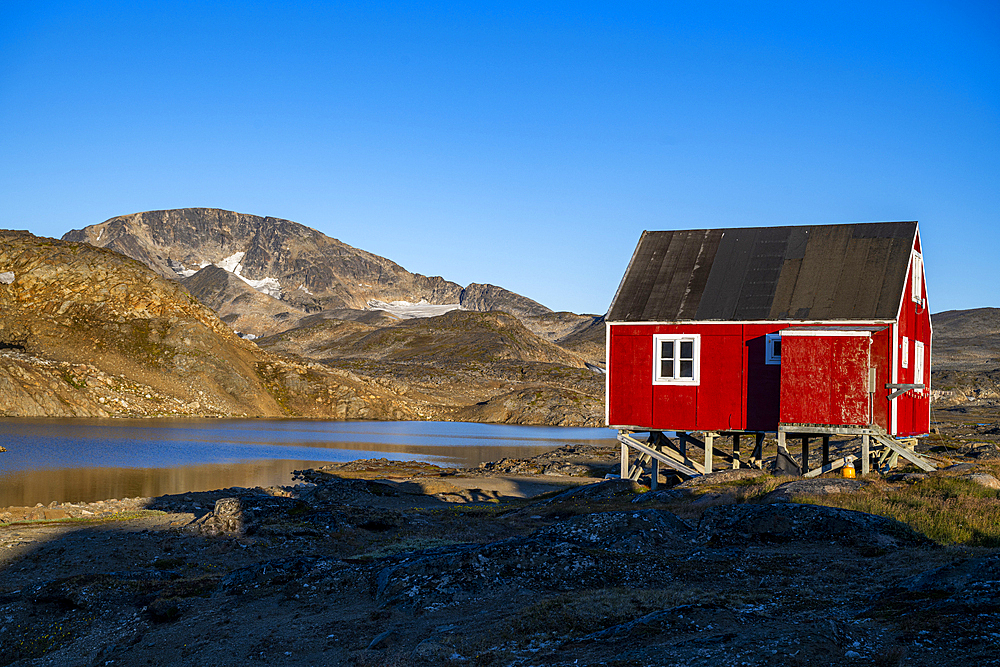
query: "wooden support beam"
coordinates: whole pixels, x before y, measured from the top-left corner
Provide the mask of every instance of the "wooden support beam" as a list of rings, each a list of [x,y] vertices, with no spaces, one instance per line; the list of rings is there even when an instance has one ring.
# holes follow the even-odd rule
[[[620,472],[620,478],[627,479],[629,475],[629,446],[622,440],[621,449]],[[621,430],[619,433],[619,440],[621,441],[623,437]]]
[[[800,436],[801,442],[801,465],[800,467],[802,475],[806,475],[809,470],[808,464],[809,458],[809,436],[807,435]]]
[[[898,464],[899,454],[895,452],[889,447],[881,447],[881,450],[876,465],[877,470],[882,474],[886,473]]]
[[[699,447],[700,448],[704,448],[704,442],[693,436],[688,432],[677,432],[678,437]]]
[[[708,436],[704,441],[692,436],[688,433],[677,432],[678,438],[682,443],[695,445],[700,448],[705,449]],[[734,459],[732,455],[722,450],[713,447],[713,457],[718,457],[724,460],[728,463],[732,463]],[[710,435],[713,439],[719,437],[720,433],[712,432],[705,435]],[[686,455],[686,445],[680,450]]]
[[[866,433],[862,435],[862,451],[861,455],[862,463],[862,476],[870,473],[870,435]]]
[[[824,474],[843,467],[852,463],[858,458],[853,455],[849,455],[833,462],[825,463],[822,467],[815,469],[805,474],[805,477],[810,478]]]
[[[682,448],[674,444],[672,440],[659,432],[659,437],[655,439],[651,445],[648,441],[646,444],[662,454],[667,456],[689,468],[696,470],[699,474],[703,474],[704,470],[702,464],[691,460],[682,452]],[[679,444],[683,441],[679,441]]]
[[[822,466],[827,466],[830,462],[829,456],[830,454],[830,435],[822,435]]]
[[[756,433],[754,450],[751,459],[751,465],[761,470],[763,466],[763,445],[765,437],[765,433],[761,432]]]
[[[741,434],[737,433],[732,433],[733,451],[732,469],[739,469],[741,465]]]
[[[925,471],[934,471],[936,468],[915,452],[908,449],[889,435],[877,434],[873,436],[877,442],[889,448],[896,454],[906,459]]]
[[[788,451],[786,445],[786,436],[785,432],[779,430],[777,437],[777,453],[774,471],[779,474],[792,475],[798,475],[802,472],[800,465]]]
[[[620,433],[618,437],[624,449],[632,448],[639,452],[646,454],[680,473],[687,478],[699,476],[700,472],[695,469],[677,461],[669,456],[670,450],[659,451],[651,447],[646,443],[640,441],[626,434]],[[674,456],[680,456],[675,453]]]
[[[655,458],[651,458],[651,477],[650,490],[657,490],[658,486],[659,468],[659,460]]]
[[[628,479],[635,481],[638,481],[644,471],[644,465],[651,459],[646,453],[640,453],[636,460],[635,465],[629,467]]]
[[[705,442],[704,446],[705,458],[704,468],[705,474],[711,473],[713,470],[713,465],[714,441],[715,435],[711,433],[705,433]]]

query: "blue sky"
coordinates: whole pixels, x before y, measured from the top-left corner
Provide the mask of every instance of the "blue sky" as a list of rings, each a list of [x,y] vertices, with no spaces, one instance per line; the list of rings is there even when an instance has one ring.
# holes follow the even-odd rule
[[[920,220],[932,311],[1000,305],[996,282],[1000,227],[1000,6],[992,2],[585,3],[77,2],[1,0],[0,16],[0,226],[52,236],[115,216],[145,210],[202,206],[291,219],[424,274],[504,286],[559,310],[605,313],[642,230],[906,220]]]

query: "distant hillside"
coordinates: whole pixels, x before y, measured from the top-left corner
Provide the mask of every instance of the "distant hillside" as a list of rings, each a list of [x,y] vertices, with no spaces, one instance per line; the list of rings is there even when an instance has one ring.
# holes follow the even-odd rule
[[[512,423],[598,426],[603,424],[603,376],[587,368],[585,358],[537,336],[513,316],[503,312],[479,313],[456,310],[434,317],[401,320],[363,321],[322,317],[323,313],[304,318],[301,326],[256,341],[263,349],[290,357],[318,361],[327,366],[369,378],[405,395],[421,416],[445,415],[450,419]]]
[[[934,335],[932,360],[933,370],[962,370],[967,371],[1000,369],[1000,308],[979,308],[968,310],[952,310],[932,315],[933,335]]]
[[[980,308],[967,310],[952,310],[932,315],[933,335],[932,364],[932,394],[935,406],[940,408],[967,404],[990,405],[1000,404],[1000,308]]]
[[[585,366],[582,358],[534,335],[517,318],[505,313],[476,313],[464,311],[452,311],[437,317],[410,319],[379,327],[358,322],[326,320],[259,340],[257,344],[268,349],[318,359],[345,359],[358,358],[405,363],[419,363],[431,365],[476,367],[488,363],[512,360],[530,362],[556,363],[578,368]]]

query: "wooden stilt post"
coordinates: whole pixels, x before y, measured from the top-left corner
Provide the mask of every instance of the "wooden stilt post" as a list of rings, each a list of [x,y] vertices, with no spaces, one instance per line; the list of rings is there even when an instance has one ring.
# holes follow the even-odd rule
[[[777,453],[774,468],[774,472],[778,474],[789,475],[801,475],[801,466],[788,451],[786,445],[786,438],[787,434],[780,429],[777,433]]]
[[[862,461],[862,475],[867,475],[870,471],[870,436],[867,434],[862,434],[862,453],[861,457]]]
[[[732,434],[733,446],[733,456],[732,469],[739,469],[741,466],[741,434],[737,433]]]
[[[629,459],[628,446],[622,442],[621,446],[620,479],[625,479],[629,478]]]
[[[713,460],[714,442],[715,434],[711,433],[705,433],[704,439],[705,447],[705,453],[704,466],[705,474],[710,474],[713,470]]]
[[[687,443],[685,437],[687,434],[683,432],[677,432],[679,448],[679,451],[682,457],[687,458],[687,452],[686,454],[687,447]]]
[[[651,463],[651,478],[650,489],[655,491],[658,487],[659,467],[659,460],[655,458],[652,458]]]
[[[751,459],[751,464],[758,469],[762,469],[763,465],[762,458],[763,460],[763,446],[765,435],[763,432],[756,433],[754,450]]]
[[[808,474],[809,468],[809,435],[801,435],[801,461],[800,466],[802,475]]]
[[[830,452],[830,436],[825,434],[822,438],[822,465],[827,466],[830,462],[829,456]]]

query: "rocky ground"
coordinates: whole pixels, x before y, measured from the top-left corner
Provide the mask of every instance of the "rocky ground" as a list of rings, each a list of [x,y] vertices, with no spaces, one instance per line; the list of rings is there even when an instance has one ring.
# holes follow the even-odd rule
[[[291,486],[0,510],[0,665],[420,665],[1000,665],[1000,531],[957,545],[938,544],[894,519],[829,506],[828,500],[877,491],[880,498],[903,497],[921,485],[952,482],[991,512],[1000,501],[1000,422],[980,419],[942,420],[919,448],[937,458],[942,470],[924,476],[903,469],[888,478],[801,480],[771,477],[755,470],[727,471],[653,491],[629,481],[600,481],[618,465],[616,448],[566,447],[526,461],[504,460],[469,470],[447,470],[420,463],[362,461],[301,472]]]

